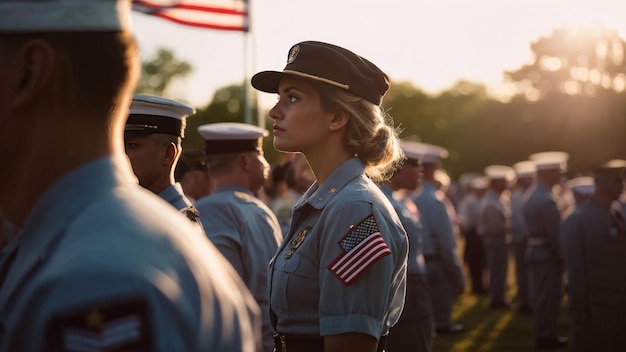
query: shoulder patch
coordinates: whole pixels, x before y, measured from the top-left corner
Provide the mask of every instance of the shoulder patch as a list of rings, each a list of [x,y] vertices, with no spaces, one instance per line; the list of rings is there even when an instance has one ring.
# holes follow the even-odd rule
[[[340,280],[347,286],[351,285],[356,279],[366,272],[368,268],[385,256],[391,254],[391,252],[380,232],[373,213],[356,225],[352,225],[349,230],[338,243],[343,251],[334,261],[329,264],[327,268]]]
[[[89,351],[93,350],[108,351],[148,351],[153,350],[153,341],[148,312],[147,302],[142,299],[103,305],[95,304],[76,311],[58,314],[52,318],[47,327],[47,343],[53,351]]]

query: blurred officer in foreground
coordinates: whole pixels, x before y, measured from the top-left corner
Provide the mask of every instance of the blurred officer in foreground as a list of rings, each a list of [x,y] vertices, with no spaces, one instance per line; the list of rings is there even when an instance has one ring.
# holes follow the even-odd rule
[[[174,174],[175,180],[181,184],[184,194],[193,205],[200,199],[210,194],[213,188],[213,181],[210,175],[210,171],[206,161],[204,150],[192,150],[190,151],[184,151],[176,166]]]
[[[198,222],[198,212],[184,194],[181,184],[174,181],[174,170],[181,154],[187,116],[195,114],[195,109],[185,104],[170,99],[154,96],[139,94],[134,94],[124,132],[125,150],[140,185],[158,195],[188,217],[192,222]]]
[[[259,309],[240,279],[215,248],[186,218],[161,199],[139,186],[124,152],[123,130],[140,65],[136,43],[130,31],[130,1],[99,0],[15,1],[1,0],[0,8],[0,150],[13,152],[0,154],[0,209],[3,215],[19,229],[19,236],[5,247],[0,264],[0,350],[10,352],[107,350],[112,351],[254,351],[260,344],[260,336],[254,332],[259,323]]]
[[[419,159],[421,144],[413,142],[403,141],[402,148],[407,158],[401,168],[394,173],[390,180],[382,185],[381,189],[390,201],[397,213],[407,233],[409,241],[409,249],[407,265],[407,285],[404,309],[397,324],[391,329],[387,341],[387,352],[410,351],[431,351],[433,330],[432,315],[432,303],[428,291],[428,287],[425,262],[422,252],[423,237],[421,224],[417,208],[410,198],[399,199],[394,196],[394,192],[403,191],[413,192],[420,185],[422,178],[422,167]]]
[[[485,250],[482,238],[478,236],[477,227],[479,218],[478,209],[480,199],[482,198],[489,184],[489,179],[485,176],[465,174],[465,178],[469,177],[466,188],[468,189],[459,202],[459,217],[461,225],[460,229],[465,241],[465,245],[463,255],[463,259],[467,264],[470,276],[472,292],[477,295],[484,295],[486,292],[484,281],[485,267]]]
[[[454,297],[461,295],[464,290],[465,282],[464,273],[456,249],[456,241],[451,220],[444,204],[436,195],[437,190],[435,178],[435,173],[439,166],[442,159],[448,157],[448,151],[441,147],[429,144],[422,143],[424,151],[420,155],[419,160],[423,162],[424,172],[424,180],[421,191],[413,200],[420,212],[423,226],[424,242],[423,251],[426,262],[430,291],[433,307],[436,332],[440,334],[446,334],[459,332],[463,330],[463,325],[451,323],[451,316]]]
[[[624,174],[626,167],[626,160],[612,160],[594,169],[595,190],[590,199],[578,207],[564,223],[562,228],[563,246],[568,277],[569,310],[571,317],[571,342],[573,351],[601,351],[611,352],[626,351],[626,297],[624,291],[626,283],[626,225],[620,207],[616,201],[623,190]]]
[[[268,305],[267,270],[270,259],[275,253],[282,239],[282,233],[279,223],[272,211],[259,199],[255,195],[264,184],[269,174],[269,165],[264,157],[262,146],[263,137],[267,134],[266,130],[256,126],[240,123],[215,123],[199,126],[198,131],[205,140],[205,152],[215,185],[214,191],[209,195],[199,200],[196,204],[201,214],[200,218],[208,237],[239,273],[261,307],[263,316],[263,343],[265,351],[272,351],[274,345]]]
[[[490,307],[496,309],[508,309],[510,304],[506,295],[506,287],[508,268],[508,236],[510,224],[510,211],[507,188],[509,182],[513,181],[515,176],[513,168],[503,165],[491,165],[485,168],[484,172],[489,179],[489,188],[479,202],[479,218],[477,230],[479,236],[483,239],[485,250],[487,267],[489,271],[489,285]]]
[[[510,200],[511,214],[511,228],[512,240],[515,264],[515,273],[517,288],[517,295],[518,311],[523,314],[532,314],[532,305],[531,305],[527,265],[525,261],[525,253],[527,248],[528,236],[528,230],[523,212],[524,198],[525,193],[535,181],[536,173],[536,168],[535,163],[529,160],[525,160],[514,164],[513,167],[516,177],[515,185],[511,194]]]
[[[552,195],[552,188],[560,182],[562,174],[566,170],[568,154],[563,152],[544,152],[531,155],[529,159],[535,163],[537,174],[537,179],[533,186],[527,191],[523,209],[529,235],[528,244],[525,259],[528,266],[531,299],[533,306],[533,335],[535,347],[545,349],[557,349],[567,345],[567,339],[558,335],[558,320],[563,291],[563,263],[559,241],[561,218],[556,202]]]

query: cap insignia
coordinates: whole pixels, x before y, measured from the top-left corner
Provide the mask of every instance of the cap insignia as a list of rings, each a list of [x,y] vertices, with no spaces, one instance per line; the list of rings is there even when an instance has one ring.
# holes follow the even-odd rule
[[[287,64],[290,64],[294,62],[300,51],[300,47],[299,45],[295,45],[290,51],[288,57]]]

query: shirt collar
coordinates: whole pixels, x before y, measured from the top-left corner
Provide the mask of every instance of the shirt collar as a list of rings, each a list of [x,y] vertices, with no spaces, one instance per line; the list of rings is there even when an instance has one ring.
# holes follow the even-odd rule
[[[313,207],[319,209],[324,208],[336,194],[350,182],[354,178],[364,174],[365,167],[363,163],[360,159],[355,157],[344,162],[332,172],[328,179],[319,187],[316,180],[300,199],[294,208],[298,208],[307,203]]]

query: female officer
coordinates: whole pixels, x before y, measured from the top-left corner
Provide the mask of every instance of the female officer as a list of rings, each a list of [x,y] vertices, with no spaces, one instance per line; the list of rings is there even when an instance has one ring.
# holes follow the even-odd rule
[[[371,62],[343,48],[326,43],[307,41],[295,45],[290,49],[286,67],[282,72],[268,71],[257,73],[252,79],[252,85],[258,90],[278,94],[278,101],[269,114],[273,121],[274,145],[279,151],[303,153],[317,179],[294,206],[291,229],[269,265],[270,311],[276,333],[275,342],[277,351],[382,351],[387,332],[398,320],[404,301],[408,244],[406,234],[397,215],[385,196],[373,182],[388,179],[403,157],[396,131],[385,122],[385,115],[380,106],[383,96],[389,87],[387,76]]]

